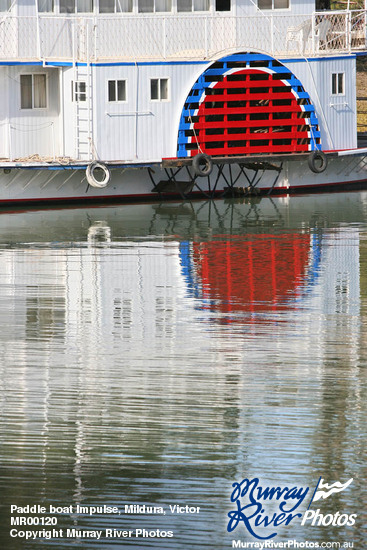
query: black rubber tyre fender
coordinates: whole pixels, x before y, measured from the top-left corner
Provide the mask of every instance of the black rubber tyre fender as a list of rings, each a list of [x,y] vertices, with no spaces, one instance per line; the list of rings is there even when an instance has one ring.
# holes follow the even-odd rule
[[[192,163],[193,169],[196,175],[202,177],[210,175],[213,169],[213,162],[210,156],[204,153],[198,153],[193,159]]]
[[[308,164],[311,171],[315,173],[321,173],[325,171],[327,167],[328,163],[327,157],[326,156],[322,151],[318,150],[313,150],[310,154],[308,158]]]

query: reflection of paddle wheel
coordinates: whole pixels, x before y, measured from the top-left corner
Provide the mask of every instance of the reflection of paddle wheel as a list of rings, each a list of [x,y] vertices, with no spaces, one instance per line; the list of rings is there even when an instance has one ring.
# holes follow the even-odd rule
[[[245,311],[256,312],[274,310],[287,307],[287,302],[295,298],[305,277],[309,259],[310,243],[310,235],[287,234],[283,235],[252,235],[250,240],[245,240],[241,237],[233,237],[228,241],[216,240],[193,244],[193,254],[192,258],[194,271],[201,284],[203,298],[210,301],[207,307],[222,312],[238,312]]]

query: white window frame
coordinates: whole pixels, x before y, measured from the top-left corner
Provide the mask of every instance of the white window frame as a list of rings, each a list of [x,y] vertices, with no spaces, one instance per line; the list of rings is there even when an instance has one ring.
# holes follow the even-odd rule
[[[58,2],[58,12],[62,15],[72,14],[76,13],[83,14],[90,14],[94,13],[95,9],[95,0],[92,0],[92,10],[90,11],[80,11],[76,8],[78,8],[78,0],[73,0],[75,5],[74,8],[74,10],[70,12],[61,11],[61,5],[60,0]]]
[[[48,110],[48,87],[47,83],[48,81],[46,73],[25,73],[20,75],[20,108],[22,111],[27,110]],[[43,107],[34,107],[35,91],[35,84],[34,77],[37,76],[45,76],[45,101],[46,105]],[[22,107],[22,77],[26,76],[31,77],[31,91],[32,107]]]
[[[290,11],[291,9],[291,0],[288,0],[289,5],[285,8],[278,8],[274,7],[274,2],[277,0],[272,0],[272,7],[270,8],[261,8],[258,6],[258,10],[268,12],[273,11],[277,11],[281,12]],[[258,5],[258,2],[257,4]]]
[[[5,13],[9,12],[11,7],[12,7],[12,3],[11,0],[6,0],[6,2],[1,2],[0,7],[0,13]],[[6,4],[6,9],[2,9],[3,4]]]
[[[150,78],[149,85],[150,101],[157,103],[158,102],[169,102],[170,100],[170,78],[168,77],[153,77],[155,78]],[[158,81],[158,98],[152,98],[152,82],[154,81]],[[161,82],[163,81],[167,81],[167,98],[161,98]]]
[[[51,9],[41,10],[39,9],[40,5],[40,0],[37,0],[37,9],[38,13],[54,13],[55,11],[55,0],[50,0],[51,4]]]
[[[87,82],[83,80],[73,81],[75,80],[71,81],[72,89],[72,102],[81,102],[83,103],[87,101]],[[80,84],[84,84],[85,86],[85,91],[81,91],[80,88]],[[81,99],[82,96],[85,96],[85,98]]]
[[[198,13],[206,13],[210,12],[211,8],[211,0],[207,0],[208,6],[209,7],[205,10],[195,10],[194,7],[194,0],[191,0],[191,10],[184,11],[178,9],[178,5],[177,0],[175,2],[175,12],[179,14]],[[224,13],[231,13],[229,12],[223,12]],[[231,4],[232,4],[232,0],[231,0]],[[222,13],[222,12],[218,12],[218,13]]]
[[[108,79],[107,82],[107,102],[112,104],[116,104],[127,103],[128,99],[127,98],[127,80],[125,79]],[[125,99],[121,100],[117,99],[118,97],[118,82],[124,82],[125,90]],[[110,100],[109,95],[109,88],[110,82],[114,82],[115,84],[115,95],[116,99],[114,100]]]
[[[101,4],[101,0],[99,0],[98,7],[98,14],[100,14],[103,16],[107,16],[112,15],[118,13],[118,14],[125,13],[132,13],[134,10],[134,0],[130,0],[130,4],[131,8],[130,10],[124,10],[120,11],[118,7],[119,4],[119,0],[114,0],[114,11],[106,12],[102,12],[100,9]]]
[[[166,13],[171,13],[174,11],[173,8],[173,0],[169,0],[171,4],[170,9],[165,11],[163,10],[157,10],[156,7],[156,0],[152,0],[153,2],[153,10],[151,11],[140,11],[139,6],[139,0],[137,0],[136,6],[137,12],[137,13],[141,14],[145,14],[145,15],[153,13],[159,13],[157,14]]]
[[[339,72],[337,73],[331,73],[331,96],[335,97],[338,96],[345,96],[345,72]],[[339,76],[342,76],[342,89],[340,92],[339,89]],[[337,91],[333,92],[333,82],[335,76],[336,82],[335,81],[336,86],[336,90]]]

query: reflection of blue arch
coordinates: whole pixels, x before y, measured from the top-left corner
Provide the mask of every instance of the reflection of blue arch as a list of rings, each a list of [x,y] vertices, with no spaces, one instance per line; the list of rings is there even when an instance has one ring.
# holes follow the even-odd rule
[[[182,274],[186,283],[188,291],[190,296],[197,298],[201,297],[197,280],[194,276],[194,268],[192,260],[191,247],[190,241],[181,241],[179,247],[179,254]]]
[[[309,94],[305,91],[301,82],[287,67],[268,55],[256,53],[241,53],[228,56],[221,59],[217,60],[204,71],[196,81],[186,99],[184,107],[182,111],[179,124],[177,157],[189,157],[189,152],[185,146],[191,141],[187,131],[193,131],[194,127],[191,117],[195,115],[195,110],[190,108],[191,103],[196,104],[201,103],[205,97],[207,89],[211,87],[216,83],[215,78],[219,76],[224,76],[235,70],[230,65],[236,62],[246,63],[246,68],[250,68],[250,63],[257,62],[264,62],[267,72],[273,73],[282,74],[287,83],[291,88],[296,98],[305,100],[302,110],[309,113],[309,125],[311,142],[309,146],[311,150],[321,149],[321,144],[316,142],[320,140],[320,134],[317,116]],[[218,62],[222,64],[222,68],[214,65]],[[214,82],[211,81],[210,77],[214,77]],[[264,66],[259,68],[264,71]],[[243,70],[243,67],[236,70]]]
[[[316,284],[320,276],[321,258],[322,254],[321,253],[322,236],[314,232],[311,237],[311,260],[310,264],[305,281],[305,286],[304,293],[306,294],[310,293],[313,288]]]
[[[195,268],[192,259],[191,241],[182,241],[179,245],[179,254],[182,274],[186,283],[189,296],[201,301],[201,303],[211,304],[214,302],[211,300],[204,300],[203,295],[201,283],[198,279],[195,272]],[[195,305],[195,309],[201,309],[203,308]]]
[[[318,282],[320,274],[322,255],[322,235],[314,232],[311,237],[310,252],[310,258],[309,267],[304,282],[303,288],[300,296],[296,297],[294,301],[298,302],[306,298],[306,296],[310,294]],[[179,247],[179,255],[182,275],[186,283],[189,296],[190,296],[196,299],[203,299],[201,287],[201,283],[198,279],[195,272],[195,267],[192,260],[191,241],[181,241]]]

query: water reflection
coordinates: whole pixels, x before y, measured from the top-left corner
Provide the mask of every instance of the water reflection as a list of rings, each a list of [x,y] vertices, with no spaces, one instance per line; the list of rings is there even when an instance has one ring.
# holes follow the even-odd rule
[[[139,548],[230,548],[232,537],[225,530],[231,482],[246,476],[259,476],[264,483],[314,486],[320,474],[330,482],[355,478],[354,488],[323,504],[324,510],[359,514],[357,528],[280,528],[279,540],[352,540],[361,545],[365,539],[362,504],[367,498],[364,484],[366,417],[364,369],[367,363],[365,350],[367,194],[357,194],[184,204],[144,205],[0,214],[1,378],[2,419],[1,478],[5,505],[16,500],[21,505],[40,502],[59,504],[185,503],[202,507],[200,516],[143,517],[146,528],[174,529],[175,538],[139,541]],[[133,528],[142,526],[142,517],[67,517],[63,526]],[[27,548],[54,545],[59,549],[74,547],[75,539],[59,541],[28,541]],[[122,544],[113,539],[98,543],[98,548]],[[7,536],[8,510],[3,511],[3,536]],[[24,548],[22,541],[12,540],[5,548]],[[126,540],[123,545],[137,547],[137,540]],[[236,538],[252,540],[244,530]]]
[[[319,256],[318,243],[312,248],[310,234],[285,234],[275,236],[264,234],[253,236],[245,239],[241,236],[232,236],[230,240],[217,240],[217,236],[208,242],[194,243],[190,252],[181,248],[184,264],[192,262],[192,266],[188,266],[187,271],[195,281],[190,282],[190,287],[201,286],[203,299],[206,307],[224,312],[238,311],[262,311],[271,310],[275,311],[299,295],[300,286],[308,275],[312,278],[317,276],[318,265],[308,266],[312,256]]]

